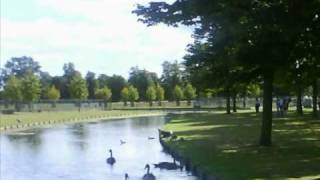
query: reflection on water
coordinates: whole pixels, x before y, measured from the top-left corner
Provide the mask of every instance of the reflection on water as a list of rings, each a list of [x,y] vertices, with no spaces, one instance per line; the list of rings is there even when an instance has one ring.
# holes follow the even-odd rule
[[[101,122],[97,123],[88,123],[65,125],[48,129],[37,129],[0,135],[0,180],[54,180],[58,179],[65,180],[123,180],[125,172],[129,174],[130,180],[141,179],[145,172],[144,168],[147,163],[151,164],[163,161],[173,161],[169,155],[164,154],[158,140],[149,140],[148,137],[157,137],[157,129],[161,127],[166,121],[166,117],[151,117],[147,118],[140,118]],[[151,172],[160,180],[195,180],[196,178],[183,171],[168,171],[151,168]],[[106,164],[106,160],[109,156],[108,149],[113,149],[113,154],[116,159],[116,164],[112,167]],[[126,141],[126,144],[121,145],[120,140]]]

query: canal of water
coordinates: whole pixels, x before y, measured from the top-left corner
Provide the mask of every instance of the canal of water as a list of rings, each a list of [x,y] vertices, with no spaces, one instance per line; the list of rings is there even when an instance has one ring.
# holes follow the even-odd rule
[[[128,173],[131,180],[141,179],[146,172],[144,168],[147,163],[151,165],[151,172],[155,175],[157,180],[196,180],[195,177],[184,171],[176,170],[171,171],[155,169],[152,164],[164,161],[172,162],[172,157],[164,153],[158,139],[158,128],[161,128],[167,120],[166,117],[144,117],[131,119],[101,121],[97,122],[62,125],[49,128],[40,128],[8,133],[0,135],[0,179],[3,180],[121,180],[125,179],[123,174]],[[113,149],[113,155],[116,159],[116,163],[113,166],[107,165],[106,160],[109,156],[109,149]],[[149,137],[155,137],[155,140],[149,140]],[[127,142],[124,144],[119,143],[121,140]]]

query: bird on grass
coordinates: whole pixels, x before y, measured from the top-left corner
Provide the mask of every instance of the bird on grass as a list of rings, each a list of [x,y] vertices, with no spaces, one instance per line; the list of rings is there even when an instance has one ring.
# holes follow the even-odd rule
[[[147,168],[147,173],[143,176],[143,180],[154,180],[157,178],[151,173],[150,172],[150,167],[148,163],[145,167],[146,170]]]
[[[111,165],[113,165],[116,161],[114,157],[113,156],[111,148],[109,151],[110,155],[109,159],[108,157],[107,159],[107,163]]]

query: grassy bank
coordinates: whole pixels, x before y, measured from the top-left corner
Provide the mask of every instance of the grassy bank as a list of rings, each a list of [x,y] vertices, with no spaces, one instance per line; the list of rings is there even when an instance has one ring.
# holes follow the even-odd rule
[[[261,118],[254,113],[246,113],[228,115],[220,113],[198,114],[191,114],[174,116],[171,122],[165,126],[164,130],[172,130],[176,133],[178,137],[183,137],[185,141],[174,141],[166,140],[167,144],[172,148],[176,150],[184,157],[191,160],[193,164],[209,174],[215,175],[223,179],[311,179],[320,178],[320,120],[313,120],[309,113],[303,117],[297,117],[294,113],[290,113],[284,118],[275,118],[273,129],[273,141],[274,143],[272,147],[261,147],[257,146],[260,129]]]
[[[80,111],[82,112],[74,111],[69,111],[47,112],[39,112],[41,113],[33,112],[17,112],[11,115],[0,114],[0,131],[16,129],[21,128],[28,128],[42,125],[60,123],[76,122],[81,121],[86,121],[94,119],[108,119],[126,117],[132,117],[148,115],[159,115],[164,113],[160,111],[132,111],[128,110],[124,111],[112,110],[114,111],[91,110],[86,111]]]

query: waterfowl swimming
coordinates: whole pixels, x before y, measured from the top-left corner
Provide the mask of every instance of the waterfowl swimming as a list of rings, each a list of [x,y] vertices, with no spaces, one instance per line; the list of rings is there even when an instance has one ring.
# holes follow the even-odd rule
[[[171,170],[182,169],[182,166],[176,164],[175,158],[173,162],[174,163],[168,162],[161,162],[157,164],[154,164],[155,168],[165,169],[167,170]]]
[[[116,161],[112,154],[112,150],[110,148],[109,153],[110,151],[110,156],[107,160],[107,162],[108,164],[113,165]]]
[[[147,168],[147,173],[143,176],[143,180],[155,180],[156,179],[154,175],[151,173],[150,172],[150,167],[148,163],[145,167],[146,170]]]
[[[129,177],[127,173],[125,175],[125,180],[129,180]]]
[[[120,145],[126,144],[126,142],[122,140],[120,140]]]

